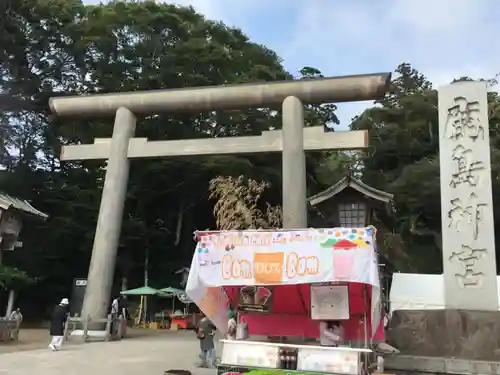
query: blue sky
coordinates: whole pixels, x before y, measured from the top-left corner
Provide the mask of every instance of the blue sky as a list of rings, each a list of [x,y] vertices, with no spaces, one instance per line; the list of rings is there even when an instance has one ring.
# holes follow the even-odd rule
[[[284,60],[285,67],[294,74],[305,65],[320,69],[325,76],[372,73],[394,70],[400,62],[409,62],[423,73],[437,86],[448,83],[454,78],[467,75],[476,78],[490,78],[500,72],[500,50],[497,42],[500,11],[497,0],[286,0],[179,0],[170,2],[182,5],[191,5],[209,18],[224,21],[227,25],[239,27],[254,41],[275,50]],[[372,103],[340,103],[338,113],[342,127],[347,126],[350,119]],[[83,0],[88,4],[96,4],[99,0]]]

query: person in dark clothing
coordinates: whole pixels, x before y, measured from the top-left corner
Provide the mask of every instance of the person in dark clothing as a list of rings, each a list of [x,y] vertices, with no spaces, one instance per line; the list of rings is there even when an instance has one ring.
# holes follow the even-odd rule
[[[51,317],[50,330],[50,334],[52,338],[49,348],[53,351],[56,351],[61,349],[63,341],[65,323],[69,312],[69,301],[67,298],[63,298],[60,303],[60,304],[55,307]]]
[[[197,328],[197,336],[200,341],[200,349],[201,367],[215,366],[215,353],[214,336],[216,328],[214,324],[213,324],[204,314]],[[209,361],[209,365],[207,363],[207,356]]]

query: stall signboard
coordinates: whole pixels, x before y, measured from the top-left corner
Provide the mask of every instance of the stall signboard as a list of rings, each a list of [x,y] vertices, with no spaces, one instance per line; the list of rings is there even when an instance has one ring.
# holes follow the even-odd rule
[[[352,282],[372,285],[372,324],[375,329],[380,319],[376,315],[380,300],[379,296],[380,290],[377,256],[375,252],[375,229],[372,227],[358,228],[307,229],[301,230],[258,230],[207,232],[197,234],[197,245],[192,261],[186,288],[187,295],[216,325],[224,333],[227,329],[227,310],[229,301],[223,287],[232,286],[257,287],[241,295],[241,302],[246,302],[247,308],[256,311],[269,311],[274,300],[271,286],[282,285],[326,283],[336,282],[347,283]],[[252,294],[254,299],[252,305],[250,301]]]
[[[349,303],[349,293],[347,285],[339,285],[332,284],[328,285],[311,285],[311,318],[314,320],[347,320],[350,318]]]
[[[355,282],[379,286],[377,261],[373,247],[373,228],[362,228],[360,229],[350,229],[344,234],[339,230],[318,230],[314,229],[291,231],[241,231],[212,233],[200,237],[194,257],[197,269],[197,276],[206,286],[234,286],[296,284],[314,283],[334,281]]]
[[[70,312],[70,316],[80,316],[81,314],[87,283],[87,279],[81,278],[78,279],[74,279],[73,284],[71,297]]]
[[[312,348],[300,348],[298,356],[297,369],[303,371],[323,372],[328,373],[351,375],[356,375],[359,373],[360,353],[353,350],[343,350],[339,348],[333,351],[310,347]]]
[[[245,286],[238,289],[238,308],[240,311],[257,312],[269,312],[272,310],[273,294],[273,286]]]

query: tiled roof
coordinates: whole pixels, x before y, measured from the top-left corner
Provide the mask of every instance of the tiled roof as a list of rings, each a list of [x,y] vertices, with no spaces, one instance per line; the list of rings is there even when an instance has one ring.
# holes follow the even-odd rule
[[[347,175],[335,184],[327,189],[309,198],[308,199],[309,203],[313,206],[322,202],[329,199],[339,193],[346,188],[350,187],[356,190],[362,194],[376,200],[385,202],[387,203],[392,202],[393,198],[392,194],[376,189],[351,176],[352,175]]]
[[[22,212],[28,214],[36,216],[41,218],[45,220],[48,218],[48,215],[38,210],[25,200],[20,199],[0,192],[0,208],[5,210],[14,209]]]

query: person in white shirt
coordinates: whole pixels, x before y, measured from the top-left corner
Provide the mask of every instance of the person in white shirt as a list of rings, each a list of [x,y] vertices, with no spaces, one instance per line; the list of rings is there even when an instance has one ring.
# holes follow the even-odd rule
[[[343,343],[344,339],[344,329],[339,321],[324,321],[320,323],[320,344],[323,346],[337,346]]]
[[[19,308],[18,308],[12,312],[10,316],[10,319],[16,320],[17,323],[18,321],[19,326],[22,323],[23,317]]]
[[[120,304],[121,296],[117,296],[112,302],[111,307],[111,315],[112,319],[111,330],[112,334],[115,334],[117,332],[118,328],[117,320],[121,312],[120,311]]]
[[[111,314],[118,315],[119,315],[120,311],[120,305],[119,307],[120,301],[120,296],[118,296],[112,301],[111,308]]]
[[[18,308],[12,312],[9,319],[17,321],[16,322],[17,326],[16,330],[12,330],[11,333],[11,339],[13,340],[17,339],[19,331],[20,326],[23,320],[23,316],[19,308]]]

